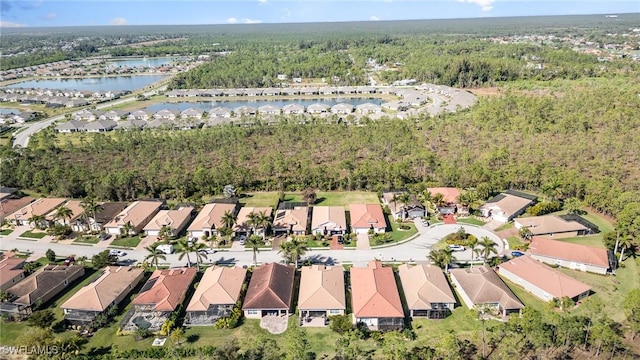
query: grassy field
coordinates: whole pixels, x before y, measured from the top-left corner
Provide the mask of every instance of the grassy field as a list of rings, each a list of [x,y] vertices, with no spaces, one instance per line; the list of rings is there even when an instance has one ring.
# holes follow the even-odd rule
[[[558,238],[559,241],[574,243],[584,245],[601,248],[606,248],[602,240],[603,238],[602,234],[596,234],[594,235],[582,236],[567,238]]]
[[[134,248],[139,244],[141,240],[139,236],[135,236],[135,237],[124,238],[120,239],[116,239],[111,242],[110,245],[111,246],[125,247]]]
[[[44,232],[35,232],[27,231],[18,236],[20,237],[37,239],[41,239],[44,238],[47,234]]]
[[[73,242],[73,243],[82,244],[96,244],[101,240],[97,237],[93,236],[78,236]]]
[[[478,226],[482,226],[486,223],[473,217],[469,217],[467,218],[460,218],[455,220],[459,223],[469,224]]]
[[[245,194],[245,196],[240,198],[240,202],[243,206],[258,207],[276,207],[278,203],[278,192],[257,192]]]
[[[317,199],[314,206],[342,206],[347,210],[350,204],[363,203],[380,203],[376,193],[372,192],[357,191],[339,192],[320,192],[316,193]],[[278,202],[278,192],[256,192],[243,194],[239,202],[244,206],[262,207],[267,206],[276,207]],[[306,201],[301,193],[286,193],[283,201],[302,202]]]

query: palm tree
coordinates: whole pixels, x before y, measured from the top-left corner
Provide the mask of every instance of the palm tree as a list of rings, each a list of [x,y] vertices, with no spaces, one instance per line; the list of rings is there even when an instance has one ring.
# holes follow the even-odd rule
[[[80,205],[85,211],[85,216],[86,218],[86,213],[89,212],[93,215],[93,219],[95,223],[96,220],[96,215],[97,211],[102,210],[102,206],[96,202],[96,200],[92,198],[85,198],[80,204]],[[91,224],[88,224],[89,228],[90,231],[91,229]]]
[[[266,236],[267,230],[271,222],[270,216],[263,212],[259,212],[257,216],[256,221],[256,226],[257,228],[261,228],[263,233],[262,236],[263,241],[267,240],[266,239]]]
[[[250,247],[253,252],[253,258],[254,266],[257,266],[257,254],[259,251],[260,246],[264,244],[262,239],[261,237],[256,235],[252,235],[247,239],[245,244],[249,247]]]
[[[247,215],[247,219],[246,224],[247,226],[251,227],[251,234],[254,234],[256,230],[258,219],[259,215],[252,211]]]
[[[437,193],[432,199],[434,204],[436,207],[437,208],[444,206],[446,203],[444,200],[444,195],[440,193]]]
[[[222,222],[226,228],[232,229],[232,228],[236,221],[237,217],[238,216],[234,215],[231,211],[226,211],[222,217]]]
[[[158,267],[158,260],[165,260],[166,262],[166,257],[163,252],[158,249],[157,249],[160,244],[159,242],[156,242],[151,245],[145,248],[149,253],[150,254],[145,257],[144,261],[150,260],[155,266],[157,271]]]
[[[130,234],[134,229],[133,225],[129,222],[127,222],[122,226],[121,231],[121,232],[124,237],[128,237]]]
[[[294,237],[290,241],[284,242],[281,244],[279,253],[282,253],[288,263],[293,262],[298,269],[298,262],[301,256],[307,251],[307,247],[305,238],[301,237]]]
[[[471,239],[468,244],[472,254],[472,256],[471,269],[473,266],[473,260],[475,260],[475,255],[477,255],[478,245],[478,239],[474,236],[472,236]]]
[[[45,216],[43,215],[34,215],[30,218],[29,219],[29,224],[33,224],[34,227],[39,230],[42,230],[42,224],[45,219]]]
[[[633,246],[632,240],[632,236],[629,234],[626,235],[620,238],[618,245],[621,251],[620,256],[618,261],[620,264],[623,260],[624,255],[625,251]]]
[[[70,220],[73,215],[73,212],[69,207],[65,206],[61,206],[56,209],[56,211],[54,215],[54,219],[62,219],[64,225],[68,225],[66,220]]]
[[[401,203],[402,204],[401,211],[401,219],[404,221],[406,218],[406,209],[411,197],[408,193],[404,192],[399,194],[394,194],[394,205],[396,201]]]
[[[482,255],[483,259],[483,263],[486,263],[488,257],[493,253],[493,254],[497,254],[496,243],[488,237],[484,235],[481,239],[478,243],[478,244],[480,248],[480,254]]]
[[[190,246],[192,252],[194,252],[196,256],[196,263],[199,269],[200,264],[202,263],[204,259],[208,259],[208,258],[207,254],[201,251],[202,250],[207,247],[204,243],[197,242]]]
[[[191,267],[191,263],[189,254],[192,250],[192,245],[190,245],[188,240],[186,239],[188,238],[183,238],[178,241],[179,250],[177,251],[179,254],[178,260],[182,260],[185,255],[186,255],[188,263],[188,267]]]
[[[172,230],[170,226],[164,225],[163,225],[160,230],[158,235],[158,239],[160,240],[164,240],[167,244],[168,243],[172,235]]]
[[[439,267],[445,269],[445,272],[448,272],[448,267],[450,263],[456,260],[452,249],[447,247],[443,249],[439,249],[431,251],[428,257],[430,260],[432,262]]]

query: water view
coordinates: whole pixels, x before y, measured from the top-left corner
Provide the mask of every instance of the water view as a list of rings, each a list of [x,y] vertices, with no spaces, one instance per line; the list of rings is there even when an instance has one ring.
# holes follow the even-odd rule
[[[51,89],[72,90],[85,91],[83,90],[97,91],[134,90],[142,88],[168,77],[164,75],[133,75],[131,76],[101,77],[66,79],[31,80],[17,83],[6,86],[8,88],[32,88]]]
[[[340,103],[346,103],[355,106],[366,103],[371,103],[379,105],[382,104],[382,100],[377,98],[319,98],[317,99],[304,99],[282,100],[261,100],[255,101],[243,100],[221,101],[214,101],[182,102],[172,103],[164,102],[151,105],[145,109],[154,112],[165,109],[173,109],[181,111],[191,108],[198,108],[206,111],[215,107],[225,107],[233,109],[242,106],[250,106],[256,108],[265,105],[271,105],[282,108],[285,105],[294,103],[302,105],[306,107],[316,103],[321,103],[330,106]]]
[[[23,111],[22,110],[14,108],[0,108],[0,114],[19,114]]]
[[[107,61],[107,66],[124,67],[157,67],[169,64],[177,59],[173,57],[161,57],[159,58],[135,58],[120,60],[115,60]]]

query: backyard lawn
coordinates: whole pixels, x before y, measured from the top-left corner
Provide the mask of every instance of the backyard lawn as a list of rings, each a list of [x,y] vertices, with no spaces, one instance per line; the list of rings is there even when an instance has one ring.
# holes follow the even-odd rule
[[[24,238],[41,239],[48,235],[44,232],[35,232],[27,231],[18,236]]]
[[[567,238],[558,238],[559,241],[567,242],[584,245],[601,248],[606,248],[602,240],[604,235],[600,234],[596,234],[594,235],[582,236]]]
[[[252,193],[243,194],[240,199],[240,203],[244,206],[257,207],[273,207],[277,206],[278,200],[278,192],[256,192]]]
[[[134,236],[136,237],[133,237],[118,239],[113,240],[110,244],[110,246],[112,246],[134,248],[139,244],[141,240],[139,236]]]

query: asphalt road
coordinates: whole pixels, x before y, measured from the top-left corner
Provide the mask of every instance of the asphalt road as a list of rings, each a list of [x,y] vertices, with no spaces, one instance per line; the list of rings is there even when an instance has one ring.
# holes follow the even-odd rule
[[[371,260],[377,259],[385,261],[426,261],[432,246],[448,234],[456,231],[462,226],[469,233],[479,238],[487,236],[496,243],[498,252],[503,250],[502,241],[494,234],[487,230],[472,226],[458,224],[454,225],[439,225],[427,228],[416,222],[419,232],[418,236],[411,240],[400,244],[387,247],[367,250],[320,250],[308,251],[303,258],[308,258],[316,262],[329,264],[352,263],[358,265],[365,264]],[[72,255],[89,257],[108,248],[100,245],[89,246],[52,243],[46,240],[34,241],[20,240],[16,238],[20,231],[14,231],[13,233],[0,239],[0,250],[10,250],[16,248],[21,251],[27,251],[32,252],[39,257],[43,256],[47,249],[53,249],[59,257]],[[239,265],[249,265],[253,263],[253,251],[231,251],[223,250],[209,256],[205,263],[218,262]],[[277,262],[282,261],[282,255],[272,250],[261,250],[257,255],[258,263]],[[129,260],[132,264],[141,261],[149,254],[143,250],[123,250],[128,254],[120,260]],[[187,262],[186,255],[180,260],[178,254],[166,255],[167,260],[161,262],[176,266],[184,266]],[[471,252],[468,250],[454,253],[457,260],[471,260]],[[195,254],[190,254],[191,261],[195,262]]]

